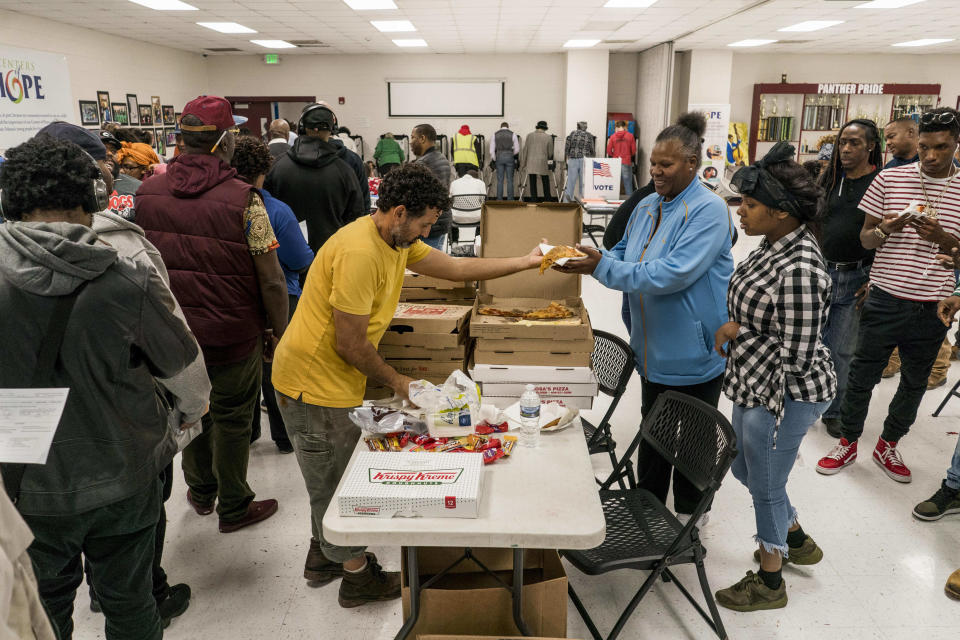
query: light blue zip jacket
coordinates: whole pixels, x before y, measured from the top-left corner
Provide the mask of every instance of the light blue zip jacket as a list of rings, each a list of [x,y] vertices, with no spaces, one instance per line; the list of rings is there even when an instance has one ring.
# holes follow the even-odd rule
[[[593,275],[604,286],[627,293],[632,323],[630,344],[637,358],[637,370],[647,381],[674,386],[683,386],[703,383],[722,374],[726,363],[714,350],[714,336],[717,329],[727,321],[726,296],[733,267],[731,251],[733,230],[726,202],[695,178],[686,189],[668,203],[655,193],[642,200],[632,214],[623,238],[611,251],[605,251]],[[657,220],[662,209],[662,218],[658,229]]]

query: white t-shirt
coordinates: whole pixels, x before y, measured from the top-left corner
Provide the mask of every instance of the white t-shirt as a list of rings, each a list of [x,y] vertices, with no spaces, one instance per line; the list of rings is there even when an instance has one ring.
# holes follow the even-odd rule
[[[937,301],[952,294],[955,280],[953,271],[943,268],[934,258],[940,251],[938,245],[921,239],[914,228],[908,225],[900,231],[891,234],[881,247],[877,249],[870,275],[871,284],[896,297],[916,301]],[[951,179],[934,179],[924,175],[923,180],[929,201],[924,197],[920,176],[920,162],[883,170],[873,181],[859,204],[859,208],[867,214],[879,218],[891,214],[899,214],[914,201],[936,207],[938,222],[948,234],[960,239],[960,173]]]
[[[486,194],[486,186],[484,182],[465,173],[464,176],[453,181],[450,186],[450,195]],[[454,205],[451,209],[454,222],[461,224],[474,224],[480,221],[481,210],[469,211],[458,210]]]

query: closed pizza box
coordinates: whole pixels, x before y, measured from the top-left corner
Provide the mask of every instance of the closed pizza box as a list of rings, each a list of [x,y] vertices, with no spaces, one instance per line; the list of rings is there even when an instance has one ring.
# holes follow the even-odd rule
[[[420,346],[381,344],[377,350],[385,359],[398,360],[421,360],[442,362],[447,361],[463,361],[466,353],[466,345],[460,345],[456,347],[441,347],[437,348]]]
[[[359,452],[347,472],[336,496],[340,516],[358,516],[378,518],[407,517],[445,517],[478,518],[483,488],[483,457],[475,453],[446,453],[439,455],[434,453],[388,452]]]
[[[598,394],[599,388],[597,380],[593,376],[593,381],[581,383],[563,382],[486,382],[481,384],[481,389],[484,396],[515,396],[519,398],[524,391],[527,384],[533,384],[536,391],[541,397],[568,397],[572,396],[593,397]]]
[[[530,383],[526,381],[558,383],[596,383],[596,377],[590,367],[550,366],[495,365],[471,363],[470,374],[473,380],[480,383]]]
[[[467,340],[467,331],[455,333],[423,333],[413,332],[409,326],[398,325],[387,330],[379,342],[380,347],[387,345],[433,348],[455,348],[459,346],[462,350]]]
[[[433,377],[441,377],[445,380],[447,376],[455,371],[464,369],[464,360],[448,362],[437,362],[422,360],[395,360],[387,359],[386,363],[392,367],[399,373],[415,379],[421,379],[428,376]]]
[[[406,288],[410,287],[419,288],[451,289],[474,288],[475,284],[473,282],[457,281],[452,281],[425,275],[419,274],[406,269],[402,287]]]
[[[593,337],[592,332],[588,340],[561,340],[538,338],[521,338],[497,336],[493,337],[485,337],[476,341],[478,347],[488,351],[541,352],[546,351],[550,353],[592,353],[593,347]]]
[[[446,289],[426,288],[401,288],[400,301],[413,301],[439,303],[448,302],[456,302],[471,301],[475,299],[477,291],[474,287],[469,288]]]
[[[437,333],[441,334],[460,333],[466,328],[470,313],[470,308],[458,305],[444,304],[432,304],[403,302],[398,304],[392,320],[388,329],[405,329],[413,333]]]
[[[554,366],[591,367],[591,354],[586,352],[562,353],[553,353],[546,350],[541,352],[523,351],[497,350],[489,344],[497,341],[479,341],[474,352],[474,363],[479,364],[502,365],[531,365]]]
[[[571,409],[589,410],[593,407],[594,396],[541,396],[540,397],[542,403],[553,402]],[[520,395],[510,396],[490,396],[485,393],[483,396],[483,403],[490,404],[502,410],[507,408],[516,403],[520,400]]]
[[[584,343],[584,350],[592,350],[593,342],[589,316],[579,297],[543,299],[533,298],[498,298],[488,294],[480,294],[475,302],[469,328],[471,337],[496,339],[503,338],[534,339],[577,341]],[[553,300],[573,310],[574,317],[554,320],[532,320],[484,315],[480,315],[479,310],[482,306],[490,306],[506,310],[535,310],[548,306]]]

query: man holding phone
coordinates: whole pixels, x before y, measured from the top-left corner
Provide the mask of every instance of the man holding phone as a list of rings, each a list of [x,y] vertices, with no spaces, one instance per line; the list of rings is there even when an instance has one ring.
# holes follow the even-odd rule
[[[919,162],[882,171],[867,190],[859,206],[866,214],[859,238],[865,249],[876,249],[868,295],[862,311],[857,348],[850,368],[847,390],[841,408],[841,439],[831,452],[817,463],[817,471],[830,476],[855,462],[872,393],[895,346],[899,350],[902,363],[900,384],[889,406],[882,433],[873,452],[874,461],[896,482],[911,482],[911,473],[900,456],[897,445],[913,424],[933,365],[947,330],[937,315],[937,302],[953,293],[954,274],[937,263],[936,254],[948,254],[960,244],[960,173],[952,162],[960,140],[960,116],[955,109],[937,108],[921,116],[919,130]],[[906,211],[914,201],[923,204],[923,216]]]

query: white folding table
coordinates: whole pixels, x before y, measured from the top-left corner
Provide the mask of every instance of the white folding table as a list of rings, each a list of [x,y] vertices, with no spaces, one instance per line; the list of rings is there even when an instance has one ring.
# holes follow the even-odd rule
[[[420,592],[417,558],[417,546],[463,547],[468,550],[473,547],[513,548],[513,578],[512,595],[514,620],[523,635],[531,635],[522,617],[523,550],[527,548],[548,549],[591,549],[601,544],[605,536],[605,520],[581,424],[578,418],[574,425],[562,431],[542,434],[538,448],[516,447],[512,455],[486,467],[479,518],[388,518],[340,517],[337,504],[340,486],[323,519],[323,535],[330,543],[346,546],[369,545],[406,546],[411,596],[410,614],[396,636],[397,640],[406,638],[418,620]],[[367,450],[362,438],[348,466],[346,477],[356,458],[356,451]]]

